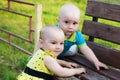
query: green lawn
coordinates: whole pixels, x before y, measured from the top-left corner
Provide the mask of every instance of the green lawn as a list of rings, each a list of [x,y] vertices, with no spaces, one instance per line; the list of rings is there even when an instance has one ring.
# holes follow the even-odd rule
[[[0,41],[0,80],[16,80],[17,75],[23,70],[25,66],[29,56],[20,51],[19,50],[12,47],[7,44]],[[58,12],[61,6],[66,3],[70,3],[74,4],[79,7],[81,11],[81,15],[80,24],[79,30],[81,30],[83,21],[85,19],[90,19],[89,17],[85,17],[84,12],[85,12],[86,4],[87,1],[85,0],[24,0],[22,1],[31,2],[37,4],[42,4],[42,24],[43,26],[47,24],[54,24],[56,23],[56,19],[58,14]],[[5,12],[1,10],[0,11],[0,28],[10,31],[16,34],[18,34],[24,37],[28,38],[28,22],[29,22],[28,18],[13,14],[9,13],[10,12]],[[16,11],[22,12],[23,13],[32,15],[33,17],[32,22],[33,20],[33,24],[32,25],[34,30],[34,7],[32,6],[25,5],[12,2],[12,6],[11,8]],[[19,39],[13,37],[12,42],[31,52],[33,52],[34,46],[34,32],[33,34],[33,43],[31,44],[27,42],[25,42]],[[7,0],[0,0],[0,8],[7,8]],[[103,44],[113,47],[115,47],[118,49],[120,48],[119,45],[117,48],[116,45],[117,44],[112,44],[108,45],[108,42],[102,41],[100,41],[100,43]],[[116,3],[120,3],[120,0],[98,0],[100,1],[104,1]],[[2,32],[0,32],[0,37],[5,38],[3,39],[8,39],[8,35]],[[112,22],[112,24],[116,25],[120,25],[119,23]],[[107,23],[111,24],[111,21],[107,21]],[[96,42],[99,42],[99,39],[98,41],[96,38]],[[103,22],[105,21],[101,20],[99,21]]]

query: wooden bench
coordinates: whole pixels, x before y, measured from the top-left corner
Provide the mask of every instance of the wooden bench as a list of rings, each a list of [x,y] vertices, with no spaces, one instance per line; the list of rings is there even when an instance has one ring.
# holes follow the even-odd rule
[[[85,67],[87,71],[86,74],[83,74],[79,76],[75,77],[74,76],[67,78],[57,78],[56,76],[55,80],[120,80],[120,46],[120,27],[113,26],[112,23],[110,24],[98,22],[98,19],[109,20],[113,21],[117,23],[120,22],[120,5],[116,4],[100,2],[91,0],[88,0],[87,5],[86,12],[86,16],[91,16],[92,18],[92,20],[85,20],[83,24],[82,33],[88,36],[89,37],[86,41],[88,45],[94,52],[98,59],[104,63],[109,66],[110,69],[109,70],[105,70],[103,69],[99,71],[97,71],[93,64],[87,60],[87,59],[80,55],[71,56],[63,57],[62,59],[69,61],[78,63],[81,66]],[[114,47],[118,46],[118,49],[110,47],[109,46],[112,42],[114,45]],[[100,40],[100,42],[103,40],[104,42],[102,43],[99,43]],[[104,43],[106,40],[107,42],[106,44]],[[119,24],[118,26],[120,26]],[[97,40],[99,39],[99,41]]]

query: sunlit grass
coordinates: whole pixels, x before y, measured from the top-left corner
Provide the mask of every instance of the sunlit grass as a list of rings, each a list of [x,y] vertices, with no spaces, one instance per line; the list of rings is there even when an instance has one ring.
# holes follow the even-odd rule
[[[29,56],[20,51],[19,50],[12,47],[7,44],[6,44],[1,41],[0,42],[0,80],[16,80],[17,75],[24,69],[29,57]],[[22,0],[24,1],[33,3],[38,4],[42,4],[42,22],[43,26],[47,24],[57,24],[56,19],[58,15],[59,10],[62,5],[66,3],[70,3],[74,4],[79,7],[81,11],[81,15],[80,24],[79,30],[81,30],[83,24],[83,20],[86,19],[92,19],[89,17],[86,18],[84,13],[85,11],[87,0]],[[28,38],[28,28],[29,22],[28,18],[6,12],[0,10],[0,28],[2,28],[12,32],[16,34],[18,34],[26,38]],[[32,27],[34,30],[34,7],[32,6],[28,6],[23,4],[19,4],[14,2],[12,2],[12,5],[11,10],[13,10],[33,16],[32,20],[33,22]],[[22,41],[21,39],[18,39],[14,37],[13,36],[12,41],[13,43],[20,46],[25,49],[31,51],[29,52],[33,52],[34,46],[34,39],[33,39],[33,43],[31,44],[27,42]],[[0,0],[0,8],[7,8],[7,0]],[[1,37],[8,40],[8,35],[0,31],[0,37]],[[120,0],[104,0],[105,1],[110,2],[115,2],[113,3],[120,2]],[[106,44],[107,45],[108,43],[104,41],[100,41],[101,45],[102,44]],[[113,22],[114,25],[119,25],[119,23]],[[111,45],[113,44],[107,46],[116,47],[116,45]],[[98,40],[97,39],[94,41],[99,42],[99,40]],[[34,32],[33,34],[33,38],[34,38]],[[120,47],[117,47],[117,49],[120,48]],[[99,21],[102,22],[102,20]],[[85,37],[86,39],[88,38],[86,37]],[[102,1],[103,1],[103,0],[99,0]],[[103,22],[105,22],[104,20]],[[110,21],[109,23],[111,23]]]
[[[17,75],[24,69],[27,62],[29,56],[14,48],[0,41],[0,65],[3,65],[1,66],[0,67],[0,80],[16,80]],[[25,1],[40,4],[42,4],[42,22],[43,26],[47,24],[57,24],[56,19],[58,15],[59,9],[61,6],[62,5],[66,3],[72,3],[78,6],[82,11],[83,7],[85,10],[85,3],[83,0],[82,5],[78,5],[82,3],[80,1],[76,2],[73,0],[62,0],[64,1],[58,0],[49,0],[49,3],[48,0],[23,0]],[[24,37],[28,38],[28,18],[20,16],[21,15],[10,14],[12,13],[1,11],[0,9],[0,13],[2,16],[0,15],[0,28],[2,28],[12,32],[16,34],[18,34]],[[13,10],[30,15],[32,15],[33,17],[32,22],[33,20],[32,28],[34,29],[34,7],[32,6],[28,6],[21,4],[17,4],[19,3],[12,2],[11,10]],[[32,44],[30,44],[14,37],[12,37],[12,42],[17,45],[18,45],[25,49],[31,51],[29,52],[33,52],[34,46],[34,40]],[[7,8],[7,0],[3,1],[0,1],[0,7],[5,8]],[[1,35],[0,36],[1,37],[7,40],[8,40],[8,35],[2,32],[0,32]],[[84,15],[84,9],[82,12],[82,15]],[[33,39],[34,37],[34,32],[33,34]],[[83,20],[83,18],[80,19]]]

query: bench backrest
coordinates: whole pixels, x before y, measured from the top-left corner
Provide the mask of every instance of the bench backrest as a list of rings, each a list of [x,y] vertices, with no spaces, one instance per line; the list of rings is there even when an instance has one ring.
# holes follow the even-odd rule
[[[107,47],[104,44],[104,46],[99,44],[94,41],[95,38],[96,40],[96,38],[104,40],[110,42],[117,44],[118,44],[119,47],[120,41],[120,27],[113,26],[112,24],[106,24],[98,22],[98,19],[102,19],[114,21],[116,22],[120,22],[120,5],[116,4],[100,2],[91,0],[88,0],[87,4],[86,13],[84,13],[88,16],[91,16],[92,18],[91,22],[90,20],[85,20],[83,24],[82,33],[89,36],[89,40],[87,42],[88,46],[93,50],[95,54],[98,58],[98,59],[106,64],[113,66],[120,69],[120,46],[119,49],[115,49]],[[118,26],[120,26],[119,24]]]

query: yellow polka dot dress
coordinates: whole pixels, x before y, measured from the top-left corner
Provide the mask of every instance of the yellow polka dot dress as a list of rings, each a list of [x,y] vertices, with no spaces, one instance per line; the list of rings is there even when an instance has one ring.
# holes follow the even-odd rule
[[[54,56],[50,51],[45,51],[41,49],[39,49],[36,53],[29,61],[24,71],[25,72],[23,72],[19,75],[17,79],[20,80],[53,80],[51,79],[54,74],[52,74],[54,73],[50,71],[44,64],[43,60],[46,55],[48,55],[54,58],[55,60],[56,58],[55,54]]]

